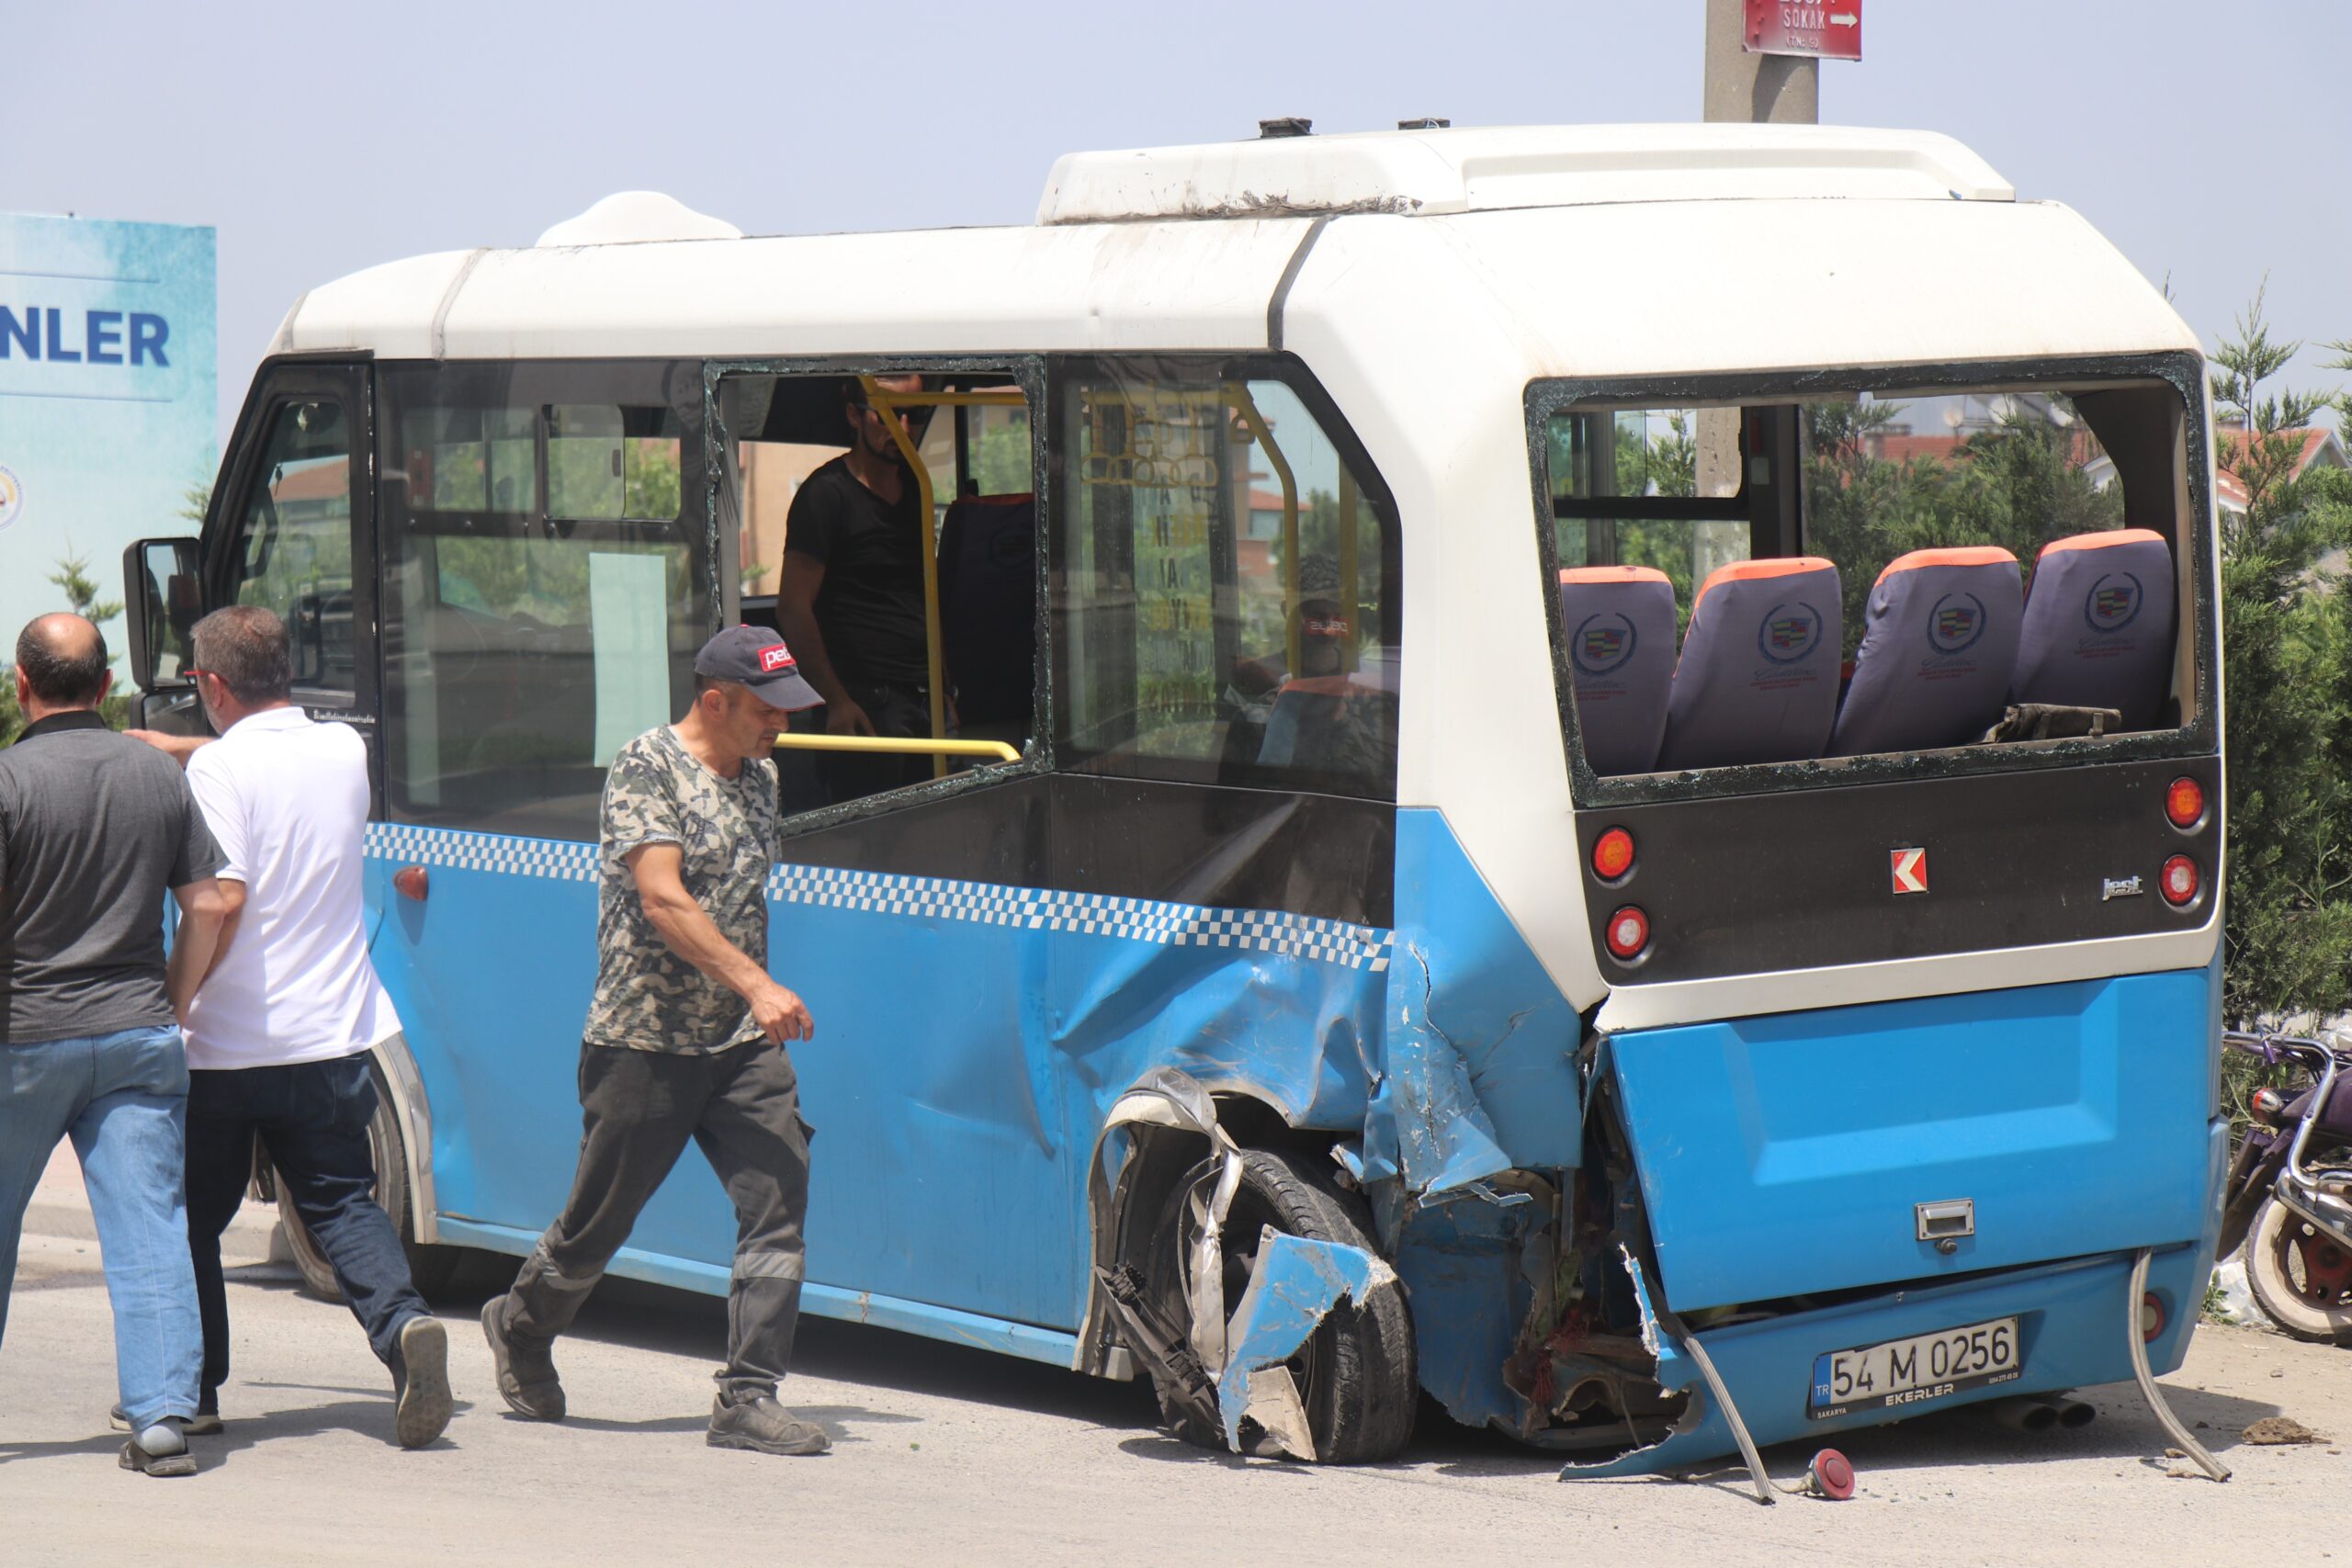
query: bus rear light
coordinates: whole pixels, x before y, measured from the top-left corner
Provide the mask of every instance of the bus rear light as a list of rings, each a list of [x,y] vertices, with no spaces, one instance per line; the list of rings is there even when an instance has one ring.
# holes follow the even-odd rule
[[[1624,829],[1612,827],[1600,835],[1592,851],[1591,863],[1594,874],[1604,883],[1616,883],[1629,873],[1634,862],[1634,844],[1632,835]]]
[[[1636,906],[1624,906],[1611,915],[1605,933],[1605,942],[1610,953],[1621,961],[1632,961],[1645,951],[1649,941],[1650,926],[1645,913]]]
[[[2205,816],[2205,795],[2202,787],[2195,779],[2184,776],[2174,780],[2167,788],[2165,807],[2167,818],[2176,828],[2185,830],[2196,828]]]
[[[2197,898],[2200,886],[2200,874],[2196,862],[2187,855],[2174,855],[2165,862],[2161,870],[2159,886],[2163,897],[2176,908],[2188,906]]]
[[[394,873],[391,880],[396,892],[412,900],[424,901],[429,895],[429,874],[424,866],[413,864],[401,868]]]
[[[2141,1310],[2141,1325],[2143,1340],[2152,1343],[2161,1337],[2166,1325],[2167,1317],[2163,1300],[2156,1292],[2149,1292],[2143,1294]]]

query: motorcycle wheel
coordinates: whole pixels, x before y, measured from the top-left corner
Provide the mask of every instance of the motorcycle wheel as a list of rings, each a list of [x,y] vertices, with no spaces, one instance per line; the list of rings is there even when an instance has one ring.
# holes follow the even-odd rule
[[[2274,1198],[2264,1201],[2255,1218],[2245,1247],[2249,1285],[2258,1306],[2285,1334],[2301,1340],[2324,1343],[2352,1340],[2352,1253],[2346,1253]]]

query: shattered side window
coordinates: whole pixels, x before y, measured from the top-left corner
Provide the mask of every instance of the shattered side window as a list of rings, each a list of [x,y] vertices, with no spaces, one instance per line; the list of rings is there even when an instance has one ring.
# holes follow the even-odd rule
[[[1545,415],[1543,431],[1561,651],[1586,762],[1608,777],[2143,732],[2187,723],[2197,681],[2176,636],[2200,542],[2182,508],[2187,407],[2172,385],[2146,379],[1822,391],[1708,403],[1571,406]]]

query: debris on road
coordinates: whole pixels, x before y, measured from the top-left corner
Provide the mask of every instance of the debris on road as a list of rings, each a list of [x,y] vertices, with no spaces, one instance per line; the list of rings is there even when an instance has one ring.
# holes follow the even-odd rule
[[[2321,1435],[2290,1417],[2280,1416],[2258,1419],[2245,1428],[2241,1436],[2248,1443],[2259,1446],[2313,1444],[2324,1440]]]

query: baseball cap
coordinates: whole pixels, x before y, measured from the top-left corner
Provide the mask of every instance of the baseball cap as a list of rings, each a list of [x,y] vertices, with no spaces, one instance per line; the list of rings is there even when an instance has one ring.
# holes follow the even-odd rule
[[[735,626],[715,635],[697,653],[694,667],[697,675],[741,684],[771,706],[795,711],[820,705],[823,700],[802,677],[782,637],[772,630],[748,626]]]

